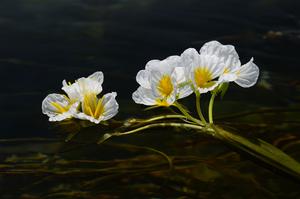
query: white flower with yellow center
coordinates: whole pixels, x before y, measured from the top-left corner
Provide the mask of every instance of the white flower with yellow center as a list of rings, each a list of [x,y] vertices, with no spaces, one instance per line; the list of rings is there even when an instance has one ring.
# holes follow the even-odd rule
[[[135,102],[139,104],[150,105],[165,106],[169,106],[173,104],[176,100],[187,96],[193,92],[189,86],[184,85],[185,79],[184,73],[184,69],[181,64],[181,58],[178,56],[171,56],[163,60],[152,60],[147,63],[145,69],[138,72],[136,79],[140,86],[133,94],[132,97]]]
[[[87,78],[83,77],[78,79],[72,84],[67,84],[65,80],[63,81],[63,85],[62,89],[70,96],[72,96],[72,99],[79,100],[81,103],[81,110],[82,112],[74,114],[74,117],[79,119],[88,120],[92,122],[97,124],[101,122],[109,119],[116,115],[118,111],[118,104],[115,98],[117,94],[115,92],[104,95],[103,97],[99,99],[98,96],[102,91],[102,84],[104,80],[104,76],[102,72],[98,71],[87,77]]]
[[[50,94],[43,100],[42,105],[42,112],[47,115],[49,116],[49,121],[61,121],[65,119],[71,118],[76,114],[79,103],[80,102],[76,102],[69,100],[71,99],[66,96],[61,94]]]
[[[109,119],[116,115],[118,111],[118,104],[115,99],[117,94],[115,92],[104,95],[101,99],[98,99],[97,95],[101,93],[102,89],[102,85],[104,78],[103,74],[100,70],[87,77],[83,77],[78,79],[72,85],[71,83],[67,84],[65,80],[63,81],[63,85],[62,89],[67,93],[68,97],[64,95],[58,94],[51,94],[47,96],[44,100],[42,104],[42,109],[43,113],[49,116],[49,121],[60,121],[65,119],[74,117],[80,119],[88,120],[95,123],[98,123]],[[78,107],[81,101],[81,108],[82,112],[78,113]]]
[[[182,60],[182,63],[185,67],[185,75],[187,80],[189,81],[193,88],[195,92],[204,93],[215,89],[219,84],[218,77],[223,73],[224,69],[224,65],[216,56],[212,55],[204,55],[200,54],[193,48],[189,48],[183,52],[181,56]]]
[[[253,63],[253,58],[251,58],[249,62],[243,65],[242,66],[239,57],[233,45],[223,45],[217,41],[212,41],[205,44],[200,50],[200,55],[213,56],[217,56],[219,60],[223,62],[225,67],[224,68],[222,74],[220,78],[220,82],[235,82],[240,86],[246,88],[253,86],[257,81],[259,74],[259,69],[256,64]]]

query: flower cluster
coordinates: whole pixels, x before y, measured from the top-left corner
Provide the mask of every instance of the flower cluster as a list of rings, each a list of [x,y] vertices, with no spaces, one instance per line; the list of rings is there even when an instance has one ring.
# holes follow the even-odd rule
[[[192,48],[187,49],[179,56],[171,56],[163,60],[152,60],[147,63],[144,70],[138,72],[136,79],[140,86],[131,96],[136,103],[151,106],[168,106],[175,105],[185,115],[197,122],[197,121],[188,115],[188,114],[176,100],[189,96],[192,92],[196,94],[197,111],[202,122],[207,123],[201,112],[199,99],[201,94],[211,91],[213,93],[209,108],[210,123],[212,123],[212,108],[215,95],[229,82],[234,82],[240,86],[245,88],[253,86],[257,81],[259,73],[259,69],[253,62],[253,58],[247,63],[242,65],[233,45],[223,45],[216,41],[212,41],[203,45],[199,52]],[[90,121],[98,124],[102,121],[108,120],[117,114],[119,106],[115,99],[116,92],[105,94],[101,99],[97,96],[102,92],[103,73],[99,71],[86,78],[79,78],[73,84],[67,83],[64,79],[62,89],[68,95],[54,94],[49,94],[44,100],[42,104],[42,109],[43,113],[49,116],[49,121],[60,121],[71,117]]]
[[[113,117],[117,114],[119,106],[115,98],[117,96],[116,92],[112,92],[104,95],[100,98],[97,97],[102,91],[102,85],[104,77],[102,72],[99,71],[94,73],[88,77],[83,77],[76,80],[74,84],[67,83],[65,79],[62,83],[63,85],[62,89],[68,95],[56,94],[50,94],[43,100],[42,105],[42,112],[49,116],[49,121],[61,121],[72,117],[84,120],[89,120],[89,121],[97,124],[101,122],[109,119]]]
[[[140,86],[132,95],[133,100],[137,103],[146,105],[167,106],[173,105],[176,101],[178,99],[188,96],[194,92],[197,95],[215,90],[224,83],[234,82],[240,86],[245,88],[253,86],[257,81],[259,73],[259,69],[253,62],[253,58],[251,58],[249,62],[243,65],[242,66],[238,55],[233,45],[223,45],[215,40],[207,43],[200,49],[199,54],[193,47],[186,50],[179,56],[171,56],[163,60],[152,60],[147,63],[145,69],[138,72],[136,79]]]

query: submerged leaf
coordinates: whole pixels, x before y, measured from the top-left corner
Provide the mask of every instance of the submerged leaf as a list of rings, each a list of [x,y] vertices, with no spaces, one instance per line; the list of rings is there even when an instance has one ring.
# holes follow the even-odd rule
[[[216,133],[215,136],[224,141],[244,151],[262,161],[276,168],[297,178],[300,179],[300,163],[295,160],[291,157],[279,149],[272,145],[260,139],[251,140],[240,136],[225,130],[218,126],[212,125],[212,127]]]

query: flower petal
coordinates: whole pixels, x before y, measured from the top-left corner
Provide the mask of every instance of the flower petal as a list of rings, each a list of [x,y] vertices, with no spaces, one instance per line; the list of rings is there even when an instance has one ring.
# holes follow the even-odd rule
[[[136,81],[143,87],[149,89],[151,88],[150,81],[150,72],[146,70],[140,70],[137,75],[136,77]]]
[[[185,71],[184,67],[176,67],[174,73],[174,78],[176,79],[177,89],[177,98],[180,99],[188,96],[193,93],[193,91],[189,82],[186,77],[185,72]]]
[[[221,59],[224,63],[225,65],[226,71],[233,71],[240,67],[241,65],[238,54],[237,53],[234,46],[230,45],[223,45],[217,41],[212,41],[205,43],[201,49],[200,50],[200,54],[203,55],[214,55]]]
[[[61,114],[55,115],[57,116],[49,117],[49,121],[53,122],[60,121],[65,120],[63,119],[68,119],[73,117],[77,114],[78,110],[77,111],[79,104],[79,102],[74,102],[76,103],[72,104],[69,110],[70,111],[65,112]]]
[[[93,75],[88,76],[88,78],[96,81],[100,84],[102,85],[103,81],[104,81],[104,77],[103,72],[99,71],[96,72],[92,74]]]
[[[145,69],[148,71],[158,71],[163,74],[171,74],[174,70],[176,66],[179,66],[180,62],[180,57],[178,56],[170,56],[163,60],[152,60],[147,63]]]
[[[65,92],[72,101],[74,101],[79,100],[81,95],[80,95],[78,83],[76,82],[72,84],[68,85],[66,81],[67,80],[63,80],[62,84],[63,84],[62,90],[65,91]]]
[[[178,92],[177,97],[179,99],[180,99],[188,96],[192,94],[193,93],[193,89],[192,89],[191,85],[186,85],[182,87],[178,87],[177,90],[178,88],[177,94]]]
[[[81,100],[83,99],[84,95],[93,93],[97,95],[102,92],[102,83],[93,79],[87,78],[79,78],[77,81],[79,88],[79,92],[81,96]]]
[[[200,56],[196,49],[192,48],[189,48],[185,50],[181,55],[182,60],[180,61],[182,61],[181,66],[185,68],[186,73],[190,73],[189,72],[194,65],[198,65],[199,63],[199,56]]]
[[[115,98],[116,98],[117,94],[116,92],[112,92],[107,94],[106,94],[102,97],[104,98],[103,101],[104,111],[102,120],[104,121],[110,119],[115,116],[118,112],[119,105],[118,104]]]
[[[132,95],[132,99],[136,102],[134,103],[140,104],[149,105],[149,106],[157,104],[156,103],[156,99],[151,89],[147,89],[140,86]]]
[[[65,119],[70,118],[76,113],[79,102],[76,102],[72,104],[69,103],[71,103],[69,99],[64,95],[58,94],[50,94],[43,100],[42,105],[42,112],[48,116],[49,116],[49,121],[60,121]]]
[[[234,81],[240,86],[246,88],[253,86],[257,81],[259,74],[259,69],[257,65],[253,63],[253,58],[251,58],[251,60],[247,63],[243,65],[242,66],[237,72],[237,79]]]

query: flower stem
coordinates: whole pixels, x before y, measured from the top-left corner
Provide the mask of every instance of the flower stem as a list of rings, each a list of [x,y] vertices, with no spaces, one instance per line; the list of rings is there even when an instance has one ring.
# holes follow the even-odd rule
[[[198,115],[202,122],[205,124],[207,123],[206,120],[203,115],[201,110],[200,99],[200,93],[196,93],[196,106]]]
[[[160,120],[171,119],[188,119],[187,116],[179,114],[171,114],[167,115],[161,115],[153,117],[146,119],[139,119],[133,118],[129,119],[124,122],[125,126],[131,126],[133,124],[142,124],[149,123]]]
[[[174,106],[178,108],[180,112],[190,120],[196,123],[197,124],[201,125],[202,126],[206,124],[206,123],[195,118],[188,113],[188,112],[180,103],[176,102],[175,101]]]
[[[213,136],[213,130],[209,128],[208,128],[198,125],[183,123],[173,123],[166,122],[162,123],[159,123],[149,124],[132,130],[124,132],[120,132],[108,133],[104,134],[104,136],[96,143],[100,144],[107,140],[108,139],[114,136],[120,136],[132,134],[145,130],[152,128],[161,127],[177,127],[193,129],[197,130],[201,130],[201,131],[206,133],[207,134],[212,134]]]
[[[212,93],[209,104],[209,111],[208,109],[209,115],[209,123],[213,124],[213,110],[214,100],[216,96],[216,94],[217,93],[213,92]]]

